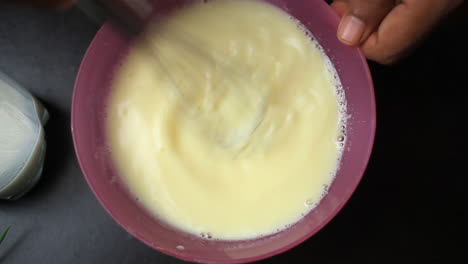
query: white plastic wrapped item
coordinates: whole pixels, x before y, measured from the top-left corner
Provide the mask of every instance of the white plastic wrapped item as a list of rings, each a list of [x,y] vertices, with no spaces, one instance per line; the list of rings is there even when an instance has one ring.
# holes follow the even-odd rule
[[[18,199],[30,190],[37,182],[41,176],[46,148],[43,125],[48,121],[48,112],[33,96],[5,75],[0,72],[0,199]]]

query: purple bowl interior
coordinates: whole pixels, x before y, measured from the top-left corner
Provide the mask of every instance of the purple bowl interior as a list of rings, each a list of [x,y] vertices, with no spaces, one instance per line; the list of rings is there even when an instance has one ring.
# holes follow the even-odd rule
[[[335,34],[339,19],[323,0],[290,0],[286,1],[272,0],[270,2],[278,6],[302,22],[310,31],[322,46],[334,65],[342,82],[345,92],[349,117],[347,131],[347,140],[340,168],[329,192],[314,210],[292,227],[277,234],[249,241],[211,241],[179,231],[156,219],[142,208],[119,179],[106,144],[105,124],[106,114],[106,102],[110,93],[113,76],[130,48],[130,42],[119,29],[108,23],[102,27],[91,44],[82,63],[77,79],[73,96],[72,115],[72,129],[75,148],[81,168],[91,188],[104,208],[128,232],[151,247],[170,255],[189,261],[209,263],[235,263],[248,262],[268,257],[282,252],[302,242],[317,232],[334,217],[347,201],[357,186],[365,170],[373,144],[375,128],[375,105],[373,87],[367,64],[358,49],[342,45],[337,39]],[[182,1],[171,1],[175,6]]]

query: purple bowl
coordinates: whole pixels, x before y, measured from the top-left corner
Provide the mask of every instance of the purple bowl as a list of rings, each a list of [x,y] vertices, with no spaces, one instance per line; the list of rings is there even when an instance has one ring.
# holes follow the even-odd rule
[[[179,231],[155,218],[143,208],[139,204],[120,180],[107,147],[106,132],[106,103],[111,90],[110,86],[115,72],[128,52],[131,43],[118,29],[108,22],[101,28],[90,45],[81,65],[74,89],[72,111],[72,130],[75,148],[79,163],[87,181],[97,198],[110,215],[128,232],[151,247],[165,253],[184,260],[205,263],[245,263],[269,257],[285,251],[301,243],[316,233],[335,216],[348,200],[360,181],[370,156],[374,139],[376,121],[374,91],[369,70],[365,59],[357,48],[349,47],[341,44],[336,37],[336,32],[339,21],[338,17],[323,0],[271,0],[270,2],[284,10],[302,22],[312,33],[325,50],[335,67],[343,85],[348,105],[347,110],[350,117],[348,121],[346,146],[338,173],[327,194],[316,208],[290,228],[276,234],[248,241],[212,241]],[[172,1],[175,6],[181,1]]]

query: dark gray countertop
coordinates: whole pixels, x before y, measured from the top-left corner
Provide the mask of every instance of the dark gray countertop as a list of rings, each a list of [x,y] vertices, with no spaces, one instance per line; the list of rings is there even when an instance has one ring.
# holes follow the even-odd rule
[[[365,177],[352,199],[335,219],[314,237],[287,253],[258,263],[411,263],[467,263],[466,244],[468,216],[466,166],[468,162],[467,117],[467,97],[463,97],[468,87],[468,48],[458,35],[468,27],[468,15],[449,21],[422,47],[411,58],[392,68],[371,64],[375,80],[379,119],[375,149]],[[71,96],[75,78],[82,56],[98,28],[76,9],[62,14],[52,11],[17,8],[0,2],[0,69],[16,80],[44,102],[51,115],[46,131],[48,149],[43,178],[36,188],[24,198],[15,202],[0,201],[0,228],[12,224],[11,232],[0,248],[0,263],[11,264],[138,263],[185,263],[154,251],[130,236],[111,219],[96,200],[87,185],[78,166],[73,150],[69,122]]]

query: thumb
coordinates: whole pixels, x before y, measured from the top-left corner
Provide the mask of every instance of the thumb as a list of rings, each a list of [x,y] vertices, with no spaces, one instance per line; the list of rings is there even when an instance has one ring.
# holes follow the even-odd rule
[[[381,22],[392,9],[397,1],[393,0],[336,0],[332,5],[338,13],[342,16],[337,35],[342,42],[348,45],[359,45],[365,41],[378,27]]]

